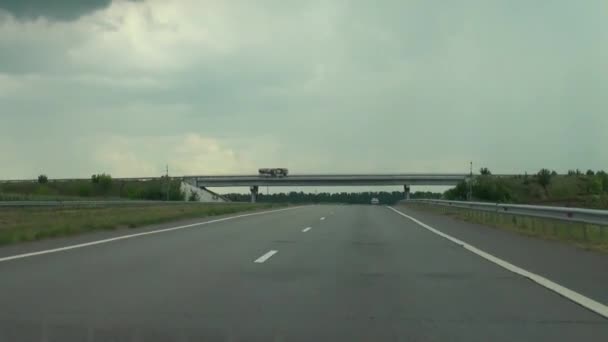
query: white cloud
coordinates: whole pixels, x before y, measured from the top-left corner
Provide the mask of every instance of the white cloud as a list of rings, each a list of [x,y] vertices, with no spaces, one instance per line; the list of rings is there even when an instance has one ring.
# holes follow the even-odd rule
[[[252,173],[255,167],[253,162],[245,156],[239,154],[219,139],[202,136],[196,133],[188,133],[180,136],[149,136],[135,137],[113,136],[104,138],[104,142],[100,142],[94,153],[96,164],[101,166],[104,171],[116,176],[126,177],[147,176],[157,176],[164,173],[165,165],[168,164],[172,175],[218,174],[241,173]]]
[[[88,37],[86,41],[69,49],[68,55],[75,63],[102,69],[107,72],[119,71],[160,73],[183,70],[202,62],[220,62],[222,58],[255,41],[255,32],[249,32],[244,35],[236,30],[235,24],[241,25],[247,22],[246,18],[254,16],[257,8],[246,6],[254,11],[243,12],[238,2],[228,5],[222,1],[176,1],[154,0],[141,3],[121,1],[114,2],[106,9],[81,18],[77,24]]]
[[[255,167],[253,162],[246,157],[241,155],[232,149],[223,145],[221,141],[212,138],[204,137],[194,133],[190,133],[178,139],[177,143],[170,150],[169,164],[173,168],[180,174],[217,174],[240,173],[250,173]]]

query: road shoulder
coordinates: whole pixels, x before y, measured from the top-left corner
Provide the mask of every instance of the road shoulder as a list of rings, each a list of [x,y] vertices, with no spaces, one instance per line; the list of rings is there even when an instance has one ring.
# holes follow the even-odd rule
[[[441,231],[522,268],[547,278],[604,304],[608,304],[608,293],[604,290],[608,284],[608,255],[584,250],[562,242],[528,237],[520,234],[479,224],[470,223],[442,215],[412,208],[405,205],[400,205],[395,208]]]

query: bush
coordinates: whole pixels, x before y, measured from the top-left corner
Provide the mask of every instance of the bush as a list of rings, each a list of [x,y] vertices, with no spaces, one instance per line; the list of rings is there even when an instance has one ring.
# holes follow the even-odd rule
[[[199,194],[196,192],[192,190],[191,189],[190,194],[188,198],[188,201],[196,202],[200,200]]]
[[[587,193],[596,195],[601,194],[602,190],[602,179],[598,177],[592,177],[588,180],[587,185]]]
[[[172,201],[185,201],[186,197],[186,193],[185,192],[181,190],[180,183],[178,182],[172,182],[171,185],[169,193],[169,200]]]
[[[46,175],[42,174],[38,176],[38,183],[43,184],[49,183],[48,182],[48,177]]]
[[[552,175],[551,176],[551,172],[547,169],[542,168],[537,174],[537,179],[538,183],[542,186],[545,191],[547,190],[547,186],[550,184]]]
[[[85,197],[87,197],[91,196],[92,190],[89,184],[83,184],[78,187],[78,196]]]
[[[572,199],[579,195],[579,181],[577,177],[558,177],[553,179],[550,186],[551,198],[556,199]]]
[[[513,196],[509,188],[508,184],[503,180],[499,178],[492,177],[486,176],[479,176],[475,181],[472,187],[473,197],[480,200],[498,202],[508,202],[512,200]]]
[[[100,187],[104,192],[107,191],[111,188],[112,184],[112,179],[110,175],[101,174],[99,178],[99,185]]]
[[[480,174],[483,175],[491,175],[491,171],[486,167],[484,167],[480,169]]]
[[[463,181],[459,183],[453,188],[448,190],[444,193],[444,197],[449,200],[466,200],[467,198],[468,188],[468,184],[464,181]]]
[[[608,173],[607,173],[604,171],[598,171],[596,174],[597,177],[601,180],[602,186],[602,191],[604,192],[608,192]]]
[[[111,175],[103,173],[102,174],[92,175],[91,180],[94,185],[101,191],[101,193],[105,194],[111,189],[112,185],[112,179]]]

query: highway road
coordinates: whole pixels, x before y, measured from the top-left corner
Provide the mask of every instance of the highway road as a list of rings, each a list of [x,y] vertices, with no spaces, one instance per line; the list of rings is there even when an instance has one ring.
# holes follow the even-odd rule
[[[383,206],[342,206],[316,205],[241,217],[194,226],[177,223],[140,230],[106,233],[0,249],[0,341],[371,341],[608,341],[608,320],[544,287],[487,260]],[[13,255],[84,243],[175,226],[182,228],[48,253],[8,259]],[[405,211],[439,230],[450,221]]]

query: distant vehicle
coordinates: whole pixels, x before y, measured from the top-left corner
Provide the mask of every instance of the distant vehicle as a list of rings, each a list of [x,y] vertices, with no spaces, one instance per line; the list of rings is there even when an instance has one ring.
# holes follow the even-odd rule
[[[379,203],[379,199],[377,198],[372,198],[371,200],[371,204],[374,205],[380,204]]]
[[[286,168],[262,168],[260,169],[259,170],[259,174],[262,176],[280,177],[284,177],[288,175],[288,169]]]

